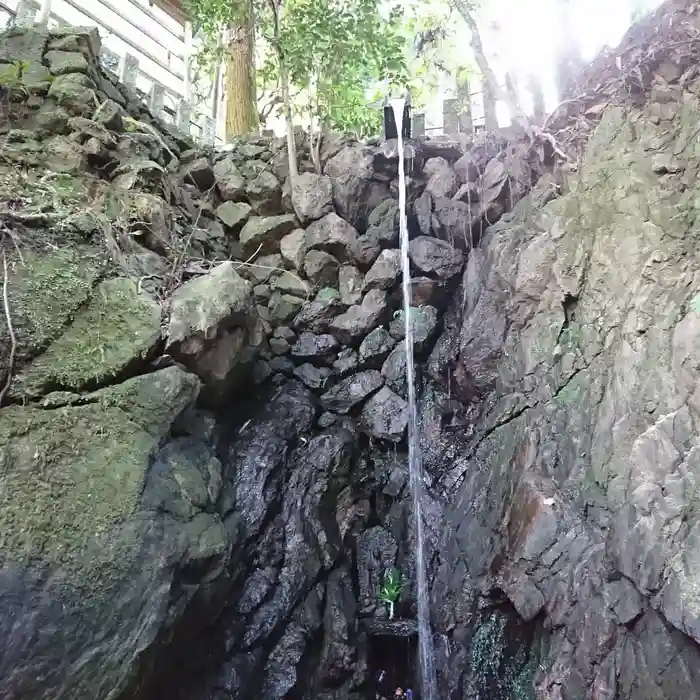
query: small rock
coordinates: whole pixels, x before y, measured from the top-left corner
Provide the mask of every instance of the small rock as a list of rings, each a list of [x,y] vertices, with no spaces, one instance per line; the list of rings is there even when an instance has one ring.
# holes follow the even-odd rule
[[[432,198],[429,192],[424,192],[415,202],[413,208],[419,228],[422,234],[430,237],[432,228],[432,215],[433,203]]]
[[[289,352],[291,346],[287,340],[282,338],[271,338],[269,341],[270,349],[274,355],[283,355]]]
[[[319,417],[317,421],[317,425],[323,429],[327,428],[333,425],[338,421],[337,416],[330,412],[323,412]]]
[[[286,326],[280,326],[274,329],[273,336],[276,338],[283,338],[288,341],[293,341],[296,339],[296,335],[294,331],[290,328]]]
[[[386,199],[375,208],[370,215],[368,221],[369,226],[365,235],[374,241],[382,248],[392,247],[398,244],[399,236],[400,213],[397,200],[391,199]]]
[[[426,277],[413,277],[410,282],[412,305],[417,307],[429,305],[441,308],[445,302],[445,291],[443,285],[439,281]],[[400,285],[391,296],[395,306],[401,307],[403,304],[403,290]]]
[[[272,294],[269,285],[261,284],[254,287],[253,291],[256,301],[268,301],[271,297]]]
[[[296,377],[311,390],[319,390],[323,389],[328,378],[331,374],[331,370],[324,367],[318,368],[309,363],[306,363],[294,369],[294,376]]]
[[[338,278],[338,285],[341,301],[345,304],[349,306],[360,303],[362,297],[363,279],[362,273],[355,267],[351,265],[344,265],[339,269]]]
[[[249,204],[242,202],[226,201],[218,206],[215,213],[225,226],[236,231],[242,227],[249,218],[252,210]]]
[[[401,254],[399,250],[391,249],[387,249],[382,251],[364,278],[364,292],[373,289],[389,290],[395,285],[399,278],[401,273]]]
[[[106,99],[100,105],[92,116],[93,121],[103,125],[106,128],[114,132],[121,133],[124,131],[124,126],[123,119],[126,115],[125,109],[112,99]]]
[[[292,324],[294,328],[311,331],[315,333],[324,333],[328,331],[329,325],[332,320],[347,308],[334,296],[327,297],[321,296],[322,289],[311,304],[306,304]]]
[[[246,181],[230,156],[218,162],[214,167],[213,171],[217,187],[221,196],[224,201],[234,201],[243,199],[245,192]]]
[[[372,265],[381,252],[381,248],[374,236],[366,234],[359,237],[355,244],[353,252],[353,258],[361,267],[366,268]]]
[[[400,442],[408,424],[408,405],[406,401],[386,387],[382,387],[376,394],[367,401],[361,413],[360,424],[362,430],[372,437],[396,442]]]
[[[258,173],[254,180],[247,184],[245,192],[254,213],[259,216],[277,215],[282,213],[282,187],[280,182],[274,174],[268,170],[264,170]]]
[[[71,73],[88,73],[90,66],[86,57],[81,53],[67,51],[51,50],[44,53],[44,59],[48,64],[50,72],[54,75],[58,76]]]
[[[306,245],[308,250],[322,250],[342,261],[347,261],[352,258],[357,239],[357,231],[352,225],[334,213],[329,213],[321,219],[311,224],[306,231]]]
[[[469,205],[463,202],[444,198],[435,198],[434,210],[433,215],[437,220],[439,225],[438,230],[440,237],[454,246],[464,250],[469,250],[472,246],[472,215]]]
[[[433,336],[438,324],[439,316],[437,309],[431,306],[426,306],[422,307],[411,307],[409,311],[409,316],[413,333],[413,345],[419,351],[424,350],[428,342]],[[405,326],[404,311],[400,310],[395,316],[389,327],[389,332],[392,337],[397,340],[402,340],[405,336]]]
[[[240,271],[241,275],[252,281],[255,284],[265,284],[272,276],[276,276],[282,269],[282,262],[280,254],[273,254],[259,257],[252,263],[240,266]]]
[[[409,255],[413,264],[422,272],[429,274],[433,274],[442,279],[448,279],[456,275],[461,271],[464,261],[463,254],[448,243],[428,236],[420,236],[409,242]]]
[[[451,197],[457,189],[457,178],[452,168],[444,158],[436,157],[428,160],[423,169],[423,173],[427,180],[425,191],[433,197]]]
[[[300,269],[303,264],[305,252],[305,231],[299,228],[293,231],[282,238],[280,242],[280,251],[284,260],[292,265],[296,269]]]
[[[289,321],[296,316],[304,304],[304,300],[292,295],[282,294],[274,294],[268,306],[270,317],[270,321],[274,324],[283,324]]]
[[[280,250],[280,240],[296,227],[296,218],[292,215],[278,215],[280,216],[262,217],[256,216],[249,219],[241,231],[239,239],[244,251],[244,255],[248,256],[253,255],[256,251],[264,253],[276,252]]]
[[[337,286],[338,282],[338,278],[339,262],[330,254],[320,250],[312,250],[308,252],[304,261],[304,272],[306,277],[317,287],[327,287],[331,288]]]
[[[56,77],[49,85],[48,96],[54,99],[58,105],[66,108],[75,115],[87,115],[93,111],[97,103],[97,99],[95,91],[96,85],[91,79],[80,73],[72,73]],[[50,76],[47,70],[41,67],[46,73],[46,77]]]
[[[328,410],[343,414],[347,413],[355,406],[363,401],[382,386],[384,382],[380,373],[375,370],[369,370],[351,376],[343,380],[321,396],[321,404]]]
[[[286,270],[273,281],[272,286],[274,290],[300,297],[305,300],[309,298],[311,291],[310,285],[298,276]]]
[[[333,371],[342,378],[356,371],[359,367],[358,356],[357,352],[350,348],[346,348],[339,352],[335,361],[333,364]]]
[[[302,223],[320,219],[325,215],[333,211],[332,190],[332,185],[330,177],[307,172],[299,174],[293,185],[291,195],[294,210]]]
[[[371,290],[365,296],[360,304],[351,307],[344,313],[333,319],[329,326],[330,329],[343,344],[352,344],[358,342],[380,323],[387,310],[387,300],[386,293],[380,290]]]
[[[385,329],[380,327],[372,331],[362,342],[359,349],[359,361],[361,367],[380,367],[397,342],[391,336]]]
[[[317,359],[323,360],[331,355],[337,350],[339,346],[338,342],[334,336],[329,334],[316,334],[309,332],[302,332],[297,341],[291,350],[291,355],[298,359],[305,360]]]
[[[273,372],[278,372],[288,377],[293,376],[295,365],[288,356],[277,356],[270,360],[269,366]]]
[[[381,372],[387,385],[394,391],[402,396],[406,397],[406,357],[404,344],[402,343],[394,348],[382,366]]]

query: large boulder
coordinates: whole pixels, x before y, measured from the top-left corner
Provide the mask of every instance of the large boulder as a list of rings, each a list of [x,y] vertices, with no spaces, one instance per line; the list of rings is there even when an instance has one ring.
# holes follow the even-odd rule
[[[207,447],[172,443],[158,451],[177,416],[196,400],[198,386],[197,378],[173,366],[85,396],[83,405],[60,404],[60,396],[53,408],[11,406],[0,410],[0,552],[0,617],[1,645],[0,680],[6,700],[34,699],[91,700],[125,692],[137,680],[144,660],[152,658],[155,640],[164,635],[193,598],[212,585],[231,546],[213,505],[218,496],[216,485],[218,459]],[[196,569],[206,573],[196,582],[188,579],[183,589],[183,572]],[[197,478],[210,487],[196,492],[192,489]],[[176,600],[168,592],[175,589],[182,591]]]
[[[330,254],[342,262],[351,261],[357,239],[357,231],[349,222],[332,212],[310,225],[306,230],[305,245],[306,250],[321,250]]]
[[[386,293],[380,290],[370,290],[363,298],[361,303],[351,307],[345,312],[334,318],[329,325],[330,330],[343,344],[357,344],[372,330],[378,326],[387,312],[388,308]]]
[[[255,357],[255,350],[261,341],[258,335],[257,318],[254,309],[251,285],[238,274],[233,263],[225,262],[215,267],[207,274],[188,281],[175,291],[170,301],[170,315],[167,331],[167,342],[171,353],[189,369],[200,377],[213,397],[221,397],[237,381],[241,381]]]
[[[409,255],[412,263],[421,272],[434,275],[441,279],[448,279],[458,274],[462,269],[464,261],[463,253],[447,242],[425,236],[419,236],[411,241],[409,245]]]
[[[327,162],[324,173],[329,176],[333,184],[333,197],[336,211],[356,228],[360,233],[364,233],[367,227],[369,214],[381,201],[391,196],[388,184],[378,182],[373,179],[373,155],[361,145],[357,144],[344,148]]]
[[[241,231],[239,239],[245,255],[249,257],[256,253],[275,253],[280,251],[280,241],[297,226],[296,218],[292,215],[279,215],[266,217],[254,216],[249,219]]]
[[[332,182],[328,176],[311,173],[300,173],[292,185],[292,203],[297,216],[302,223],[316,220],[333,211],[333,195]]]

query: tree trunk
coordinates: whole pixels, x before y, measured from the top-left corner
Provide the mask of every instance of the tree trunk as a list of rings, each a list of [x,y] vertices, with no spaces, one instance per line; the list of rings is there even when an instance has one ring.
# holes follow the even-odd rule
[[[270,6],[273,15],[274,35],[274,48],[277,55],[284,113],[285,117],[290,184],[293,185],[298,176],[298,169],[297,158],[289,84],[289,72],[281,41],[280,20],[281,0],[270,0]]]
[[[583,66],[583,62],[578,44],[571,23],[570,4],[569,0],[560,0],[559,4],[560,20],[560,47],[557,55],[555,72],[559,99],[563,100],[575,81]]]
[[[259,125],[255,78],[254,49],[255,45],[253,19],[252,0],[246,1],[246,16],[240,24],[229,28],[226,62],[226,136],[227,140],[256,131]]]
[[[479,29],[467,0],[455,0],[455,6],[469,28],[472,37],[471,44],[477,65],[483,77],[484,84],[488,86],[489,101],[499,100],[505,102],[511,114],[511,119],[524,118],[524,113],[517,101],[502,88],[490,66],[484,50]],[[484,92],[484,105],[487,101],[486,89]],[[493,111],[495,113],[495,104]]]
[[[530,75],[528,82],[528,89],[531,94],[533,102],[533,115],[537,124],[541,125],[544,121],[546,109],[544,96],[541,84],[539,80],[535,75]]]
[[[487,131],[492,132],[498,130],[499,125],[496,102],[496,98],[489,83],[485,79],[482,84],[482,95],[485,123],[485,127]]]

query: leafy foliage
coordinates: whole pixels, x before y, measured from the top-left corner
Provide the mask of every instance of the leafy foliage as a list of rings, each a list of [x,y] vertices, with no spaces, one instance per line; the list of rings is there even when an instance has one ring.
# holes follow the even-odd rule
[[[384,603],[392,606],[399,598],[403,589],[403,582],[401,572],[397,569],[393,568],[386,571],[384,577],[383,582],[379,594],[379,600]]]

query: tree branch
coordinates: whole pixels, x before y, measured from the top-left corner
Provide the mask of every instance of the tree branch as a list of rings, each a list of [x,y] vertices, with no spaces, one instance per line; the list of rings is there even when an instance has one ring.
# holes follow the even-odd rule
[[[454,0],[455,7],[466,23],[471,33],[471,43],[477,65],[492,94],[497,100],[505,102],[513,118],[524,117],[524,113],[517,101],[502,88],[489,64],[485,53],[478,26],[467,0]]]

